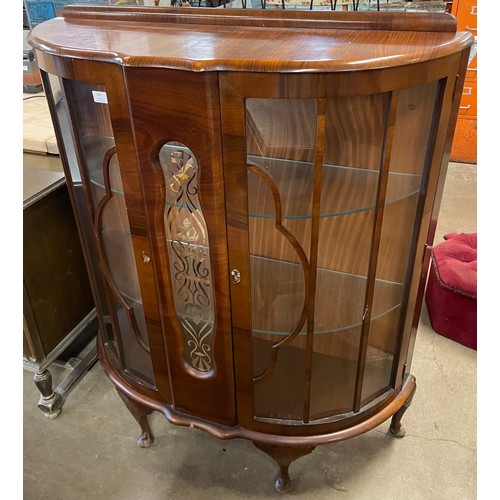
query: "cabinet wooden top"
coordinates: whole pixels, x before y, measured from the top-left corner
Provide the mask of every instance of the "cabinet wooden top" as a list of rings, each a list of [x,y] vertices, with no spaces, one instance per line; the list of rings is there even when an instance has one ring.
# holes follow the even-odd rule
[[[63,17],[53,19],[36,26],[30,36],[30,42],[35,48],[55,55],[112,62],[126,66],[141,67],[148,66],[197,71],[309,72],[347,71],[383,68],[417,63],[446,56],[464,49],[473,42],[472,34],[466,32],[456,33],[456,19],[447,13],[439,14],[390,12],[348,12],[191,8],[72,6],[64,8]]]

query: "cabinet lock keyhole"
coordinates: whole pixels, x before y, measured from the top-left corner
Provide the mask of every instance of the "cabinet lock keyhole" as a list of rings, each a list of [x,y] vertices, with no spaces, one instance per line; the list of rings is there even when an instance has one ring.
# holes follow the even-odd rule
[[[241,281],[241,275],[239,270],[235,269],[234,268],[231,272],[231,276],[234,283],[240,283]]]

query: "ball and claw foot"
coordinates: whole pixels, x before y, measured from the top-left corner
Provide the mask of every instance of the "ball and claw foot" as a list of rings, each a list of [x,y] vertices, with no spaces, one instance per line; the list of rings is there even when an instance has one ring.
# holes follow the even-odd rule
[[[45,370],[34,374],[34,382],[41,395],[37,405],[38,407],[43,413],[46,418],[53,419],[57,418],[60,415],[64,401],[60,394],[59,394],[52,389],[52,376],[49,370]]]
[[[405,427],[401,424],[401,420],[403,416],[406,411],[410,406],[414,395],[416,390],[416,385],[415,385],[407,400],[406,400],[401,408],[396,412],[392,418],[391,423],[389,430],[392,435],[397,438],[403,438],[406,433]]]

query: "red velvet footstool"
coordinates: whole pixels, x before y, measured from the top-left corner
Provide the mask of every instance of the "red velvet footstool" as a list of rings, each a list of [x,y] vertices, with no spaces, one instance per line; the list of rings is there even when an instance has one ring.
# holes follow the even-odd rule
[[[460,234],[452,233],[444,236],[445,241],[435,246],[432,251],[432,262],[425,297],[432,328],[438,333],[470,348],[477,350],[477,233],[469,234]]]

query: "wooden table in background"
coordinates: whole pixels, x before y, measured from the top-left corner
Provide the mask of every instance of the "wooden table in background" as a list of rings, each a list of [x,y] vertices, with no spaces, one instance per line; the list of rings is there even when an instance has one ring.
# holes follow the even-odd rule
[[[95,347],[86,348],[83,359],[73,358],[77,363],[56,389],[52,389],[52,375],[48,369],[63,353],[81,343],[88,344],[96,334],[94,305],[80,243],[63,172],[40,169],[40,163],[47,162],[47,167],[53,169],[58,157],[24,154],[23,215],[23,348],[24,368],[35,372],[34,381],[41,394],[38,405],[47,417],[53,418],[59,416],[66,397],[79,380],[93,365],[97,359]]]

